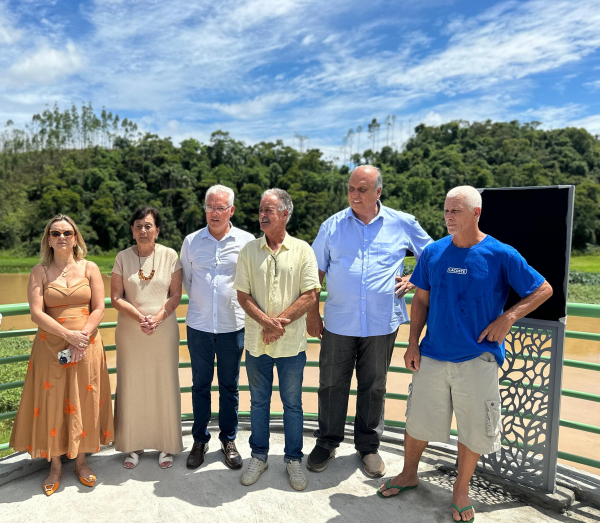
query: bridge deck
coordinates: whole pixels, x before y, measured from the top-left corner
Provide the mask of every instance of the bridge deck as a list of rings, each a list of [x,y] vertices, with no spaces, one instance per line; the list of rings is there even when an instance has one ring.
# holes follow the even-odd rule
[[[170,470],[162,470],[157,466],[157,452],[147,452],[133,472],[122,467],[123,456],[108,447],[88,459],[99,479],[95,488],[89,489],[80,484],[75,475],[73,462],[65,463],[59,492],[47,499],[40,488],[47,471],[41,470],[23,478],[12,481],[0,487],[0,522],[58,521],[73,522],[164,522],[169,523],[194,521],[237,522],[348,522],[451,522],[451,491],[453,478],[435,466],[445,453],[435,448],[428,449],[420,470],[421,482],[418,489],[389,500],[381,500],[374,492],[381,481],[367,477],[362,471],[349,437],[325,472],[317,474],[306,471],[310,484],[305,492],[296,492],[290,487],[283,460],[283,434],[279,425],[272,428],[269,468],[254,486],[246,487],[240,484],[241,471],[230,471],[223,463],[215,429],[205,464],[193,472],[184,467],[187,451],[175,458],[174,465]],[[474,477],[471,492],[478,523],[508,521],[530,522],[569,521],[600,522],[600,510],[576,503],[565,516],[516,500],[500,487]],[[392,477],[400,470],[403,460],[402,443],[398,439],[382,443],[380,451],[387,465],[387,477]],[[238,448],[245,459],[249,459],[248,427],[245,423],[238,436]],[[305,431],[304,450],[309,453],[314,443],[311,433]],[[193,438],[184,435],[186,449],[190,448]]]

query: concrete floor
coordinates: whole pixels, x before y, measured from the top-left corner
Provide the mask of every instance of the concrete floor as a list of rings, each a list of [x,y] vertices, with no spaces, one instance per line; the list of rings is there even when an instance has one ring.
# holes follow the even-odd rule
[[[157,463],[158,452],[146,452],[135,470],[127,470],[122,467],[123,455],[107,447],[89,458],[89,464],[99,478],[95,488],[90,489],[80,484],[74,473],[74,462],[63,465],[63,476],[58,492],[48,499],[40,487],[48,472],[42,470],[0,487],[0,522],[5,523],[52,521],[69,522],[163,522],[167,523],[200,521],[260,523],[277,522],[361,522],[451,522],[451,499],[452,477],[437,470],[435,464],[441,454],[433,448],[428,451],[420,470],[421,483],[418,489],[392,499],[380,500],[375,491],[381,481],[364,476],[350,439],[343,444],[325,472],[317,474],[306,471],[310,485],[304,492],[296,492],[290,487],[283,459],[283,433],[279,427],[272,430],[269,468],[254,486],[246,487],[240,484],[241,471],[230,471],[223,462],[215,429],[205,464],[194,472],[185,468],[185,460],[192,443],[192,436],[184,436],[185,453],[176,457],[172,469],[161,470]],[[516,521],[521,523],[559,521],[600,522],[600,512],[577,502],[565,516],[525,504],[506,494],[503,489],[480,478],[474,478],[471,491],[477,523]],[[386,478],[394,476],[401,468],[404,459],[400,443],[383,443],[379,451],[387,465]],[[238,436],[238,448],[245,459],[249,459],[248,430],[241,430]],[[315,442],[310,432],[305,432],[304,449],[308,454]]]

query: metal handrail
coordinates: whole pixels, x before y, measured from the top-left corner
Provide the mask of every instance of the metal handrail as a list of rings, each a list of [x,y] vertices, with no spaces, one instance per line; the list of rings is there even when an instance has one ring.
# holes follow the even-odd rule
[[[594,318],[600,318],[600,306],[588,304],[579,304],[569,303],[567,309],[569,314],[576,316]],[[0,305],[0,314],[9,317],[31,313],[27,303],[17,304]],[[585,457],[559,451],[558,457],[570,461],[586,465],[600,469],[600,461]],[[567,420],[560,420],[559,424],[564,427],[600,435],[600,427]],[[562,389],[561,395],[588,401],[600,402],[600,395],[572,390]],[[600,372],[600,364],[593,363],[576,360],[562,360],[565,366]],[[600,341],[600,334],[575,331],[566,331],[566,337],[595,341]],[[0,338],[4,338],[33,335],[37,334],[37,329],[16,330],[0,332]],[[0,365],[28,361],[30,354],[0,358]],[[25,381],[17,381],[0,384],[0,391],[23,387]],[[393,393],[386,393],[386,399],[406,401],[408,396],[403,394]],[[409,370],[403,367],[390,366],[388,372],[408,374],[413,373]],[[0,413],[0,420],[11,419],[16,416],[17,411]],[[405,422],[390,420],[385,420],[386,425],[404,428]],[[105,322],[100,324],[98,328],[116,328],[116,322]],[[302,387],[302,392],[313,393],[318,392],[318,387]],[[318,361],[306,361],[306,367],[319,367]],[[191,368],[191,362],[179,362],[179,368]],[[116,351],[116,345],[105,345],[104,351]],[[191,387],[180,387],[180,393],[191,393]],[[403,342],[395,342],[394,347],[407,347],[409,343]],[[184,294],[181,301],[182,305],[189,304],[189,298]],[[306,412],[305,419],[315,419],[316,414]],[[105,298],[105,308],[112,308],[110,298]],[[321,343],[318,338],[307,338],[308,343]],[[327,292],[321,292],[320,301],[324,302],[327,298]],[[523,383],[519,387],[539,387],[539,385]],[[412,303],[413,295],[407,295],[405,300],[408,304]],[[249,391],[248,385],[239,385],[240,391]],[[0,451],[7,449],[9,443],[0,444]],[[116,374],[116,368],[109,368],[109,374]],[[518,417],[528,417],[517,412],[511,413]],[[180,340],[180,346],[187,345],[187,340]],[[184,323],[186,318],[177,318],[178,323]],[[503,381],[501,385],[512,385],[510,381]],[[347,421],[354,421],[354,416],[347,416]],[[273,391],[279,391],[279,386],[273,386]],[[349,394],[356,395],[357,391],[352,389]],[[212,386],[211,390],[218,391],[218,386]],[[193,416],[184,413],[183,418]],[[542,356],[543,361],[550,358]],[[239,412],[242,417],[247,413]],[[246,366],[244,361],[241,366]],[[518,358],[524,357],[518,354]]]

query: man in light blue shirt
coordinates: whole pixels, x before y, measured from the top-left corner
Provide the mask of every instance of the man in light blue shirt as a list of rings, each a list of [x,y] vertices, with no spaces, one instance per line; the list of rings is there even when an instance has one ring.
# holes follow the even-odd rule
[[[194,421],[192,432],[194,443],[187,461],[187,468],[197,468],[203,463],[210,436],[207,426],[211,416],[211,388],[214,372],[214,360],[216,354],[219,389],[219,420],[221,448],[225,456],[225,464],[235,470],[242,466],[242,460],[235,446],[238,423],[239,392],[238,388],[240,364],[244,346],[244,326],[245,314],[237,299],[237,293],[233,288],[238,255],[244,245],[254,239],[254,235],[231,226],[230,219],[234,212],[234,192],[229,188],[219,184],[208,189],[205,201],[207,227],[188,235],[184,241],[181,252],[181,262],[183,269],[183,285],[190,299],[186,318],[188,347],[190,354],[193,381],[192,394]]]
[[[307,327],[310,335],[321,338],[319,400],[319,438],[307,461],[307,467],[316,472],[323,471],[343,439],[351,380],[355,364],[358,385],[354,438],[355,446],[363,462],[364,472],[374,478],[385,474],[385,465],[377,452],[382,431],[387,374],[399,325],[408,320],[404,294],[414,286],[402,275],[406,250],[412,251],[417,259],[431,239],[411,215],[383,206],[379,200],[382,189],[382,178],[378,169],[367,164],[356,168],[350,177],[348,189],[349,208],[334,215],[324,222],[313,245],[317,260],[321,282],[326,274],[328,295],[324,311],[325,329],[317,305],[309,312]]]

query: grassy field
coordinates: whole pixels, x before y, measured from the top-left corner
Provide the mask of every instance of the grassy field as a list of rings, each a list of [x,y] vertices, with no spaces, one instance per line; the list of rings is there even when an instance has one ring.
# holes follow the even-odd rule
[[[20,338],[12,338],[0,339],[0,358],[30,353],[32,343],[27,337]],[[0,366],[0,383],[6,383],[23,380],[27,370],[28,362],[21,362]],[[0,412],[8,412],[17,410],[22,392],[22,388],[16,388],[3,391],[0,391]],[[9,441],[14,419],[0,421],[0,444]],[[0,458],[13,453],[12,448],[4,451],[0,452]]]
[[[600,273],[600,255],[586,255],[582,256],[571,256],[570,269],[572,271],[577,271],[593,273]]]
[[[568,302],[575,303],[600,304],[600,286],[593,285],[575,284],[569,284],[569,289]]]
[[[0,273],[29,273],[31,270],[39,261],[39,257],[13,257],[8,254],[0,252]],[[108,256],[88,256],[87,259],[96,263],[99,267],[102,274],[110,274],[114,265],[115,255],[110,255]]]
[[[7,253],[0,252],[0,273],[29,273],[31,270],[40,260],[36,257],[15,257]],[[585,256],[573,256],[571,259],[571,270],[592,273],[600,273],[600,255],[587,255]],[[103,274],[110,274],[114,263],[115,255],[107,255],[105,256],[87,256],[89,260],[95,262],[99,267]],[[405,263],[406,267],[412,269],[415,263],[413,258],[407,258]]]

